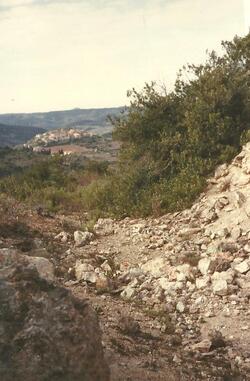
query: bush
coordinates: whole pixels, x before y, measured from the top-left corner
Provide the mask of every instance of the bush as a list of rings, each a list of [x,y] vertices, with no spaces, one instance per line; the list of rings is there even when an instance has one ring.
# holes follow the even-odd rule
[[[28,168],[23,169],[21,173],[5,177],[0,182],[0,192],[4,193],[11,196],[20,201],[28,202],[30,205],[41,206],[51,212],[64,211],[78,211],[83,210],[83,202],[80,195],[82,187],[81,183],[83,180],[87,183],[91,183],[92,175],[96,180],[100,173],[104,173],[106,169],[106,163],[93,163],[89,162],[85,163],[85,167],[76,167],[74,160],[72,160],[72,165],[68,162],[68,158],[56,156],[54,157],[48,157],[45,161],[44,159]]]
[[[223,42],[224,54],[221,58],[214,52],[210,53],[205,65],[189,65],[180,72],[177,78],[174,91],[168,93],[157,89],[155,84],[146,84],[142,91],[138,92],[134,89],[128,93],[131,100],[130,106],[124,114],[112,120],[114,127],[114,136],[121,144],[118,169],[106,175],[105,179],[93,183],[83,191],[82,195],[86,208],[99,215],[113,215],[118,217],[156,214],[183,209],[189,206],[205,187],[207,175],[211,175],[217,165],[230,161],[241,148],[242,144],[249,140],[250,102],[250,89],[247,83],[249,76],[250,48],[250,34],[243,38],[235,37],[232,42]],[[186,77],[192,78],[187,82]]]

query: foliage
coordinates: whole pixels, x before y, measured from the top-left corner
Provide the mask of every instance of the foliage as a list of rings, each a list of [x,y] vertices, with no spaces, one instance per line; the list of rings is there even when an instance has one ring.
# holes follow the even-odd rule
[[[41,206],[49,211],[78,211],[83,209],[83,203],[80,196],[83,183],[88,184],[106,171],[107,163],[99,163],[87,161],[80,164],[78,158],[63,157],[59,155],[52,157],[40,155],[40,160],[27,168],[23,168],[18,174],[14,173],[13,175],[4,177],[0,182],[0,192],[11,196],[20,201],[24,201],[37,206]]]
[[[36,163],[30,168],[24,168],[20,174],[6,177],[0,182],[0,192],[10,194],[19,200],[44,205],[51,210],[64,210],[91,211],[92,220],[100,216],[124,217],[129,215],[136,216],[159,215],[165,212],[176,211],[190,206],[206,185],[206,179],[213,171],[217,165],[231,160],[245,142],[249,141],[250,101],[249,75],[250,71],[250,34],[243,38],[236,37],[230,42],[221,42],[225,53],[219,57],[214,51],[209,54],[206,63],[199,65],[187,65],[179,73],[173,90],[169,92],[164,88],[158,88],[155,83],[147,84],[140,93],[134,89],[128,92],[130,107],[111,120],[114,126],[114,138],[120,142],[121,146],[118,164],[114,168],[106,163],[88,162],[83,164],[79,159],[68,159],[64,157],[44,158]],[[9,174],[8,165],[1,169],[4,175]],[[8,153],[3,152],[3,157],[8,157]]]
[[[133,89],[127,94],[130,98],[130,106],[126,112],[112,120],[114,127],[114,138],[121,142],[121,148],[118,168],[103,179],[93,183],[82,192],[85,205],[97,215],[112,215],[117,216],[159,214],[164,212],[177,210],[190,206],[192,202],[205,187],[206,179],[218,164],[229,161],[241,149],[241,144],[249,139],[250,99],[249,89],[250,34],[243,38],[235,37],[232,42],[221,42],[225,53],[220,57],[214,51],[209,54],[205,64],[197,65],[188,65],[179,72],[173,91],[169,92],[164,89],[158,89],[155,83],[147,84],[140,93]]]

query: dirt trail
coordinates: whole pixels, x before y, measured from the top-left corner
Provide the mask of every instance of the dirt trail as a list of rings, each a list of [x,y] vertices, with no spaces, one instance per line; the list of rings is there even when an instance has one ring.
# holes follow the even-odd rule
[[[111,369],[111,381],[152,381],[156,380],[177,381],[193,380],[244,381],[250,381],[250,217],[250,145],[249,143],[230,165],[224,165],[218,168],[213,178],[209,180],[208,189],[190,209],[156,218],[115,221],[109,219],[99,220],[91,233],[83,230],[84,220],[77,215],[48,217],[26,209],[12,202],[0,204],[0,214],[5,218],[0,223],[0,247],[14,247],[28,255],[47,257],[54,265],[58,281],[73,292],[79,298],[88,298],[98,314],[102,331],[105,354]]]

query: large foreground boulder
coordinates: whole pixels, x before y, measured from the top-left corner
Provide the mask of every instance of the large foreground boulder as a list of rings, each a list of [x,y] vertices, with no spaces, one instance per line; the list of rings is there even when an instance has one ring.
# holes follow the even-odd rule
[[[86,302],[76,299],[69,290],[59,286],[39,274],[39,268],[30,265],[30,258],[13,252],[4,252],[0,252],[0,381],[109,381],[109,371],[104,359],[101,343],[101,337],[96,315]]]

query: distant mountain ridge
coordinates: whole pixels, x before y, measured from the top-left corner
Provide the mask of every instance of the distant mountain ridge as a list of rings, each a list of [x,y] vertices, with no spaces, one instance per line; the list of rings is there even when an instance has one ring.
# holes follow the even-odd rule
[[[43,129],[38,127],[9,125],[1,124],[0,122],[0,147],[11,146],[22,144],[29,140],[36,135],[44,133],[46,131]]]
[[[109,115],[118,115],[125,107],[114,107],[112,108],[81,109],[77,109],[58,111],[31,113],[5,114],[0,114],[0,122],[7,125],[16,126],[20,125],[25,126],[29,126],[42,128],[46,130],[56,129],[66,127],[75,127],[86,130],[90,130],[93,132],[102,134],[111,131],[112,127],[107,119]]]

